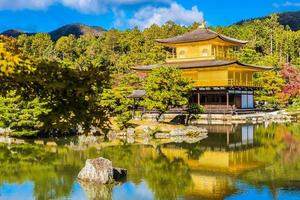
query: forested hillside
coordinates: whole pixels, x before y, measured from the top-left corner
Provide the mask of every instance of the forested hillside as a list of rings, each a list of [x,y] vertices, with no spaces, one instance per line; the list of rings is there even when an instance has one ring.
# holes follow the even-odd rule
[[[287,12],[279,13],[277,14],[279,18],[278,20],[280,24],[284,26],[288,26],[294,31],[300,30],[300,11],[295,11],[297,12]],[[241,22],[236,23],[236,25],[241,25],[247,23],[252,22],[256,20],[263,20],[267,18],[268,17],[262,17],[260,18],[252,19],[240,21]]]
[[[145,30],[134,29],[125,31],[109,30],[100,37],[92,35],[83,35],[77,38],[73,35],[60,37],[57,41],[52,41],[50,34],[40,33],[29,36],[25,34],[21,35],[15,39],[4,37],[0,37],[0,48],[1,66],[0,70],[1,86],[0,90],[2,97],[0,101],[0,125],[12,127],[20,132],[35,133],[35,129],[45,132],[66,132],[77,129],[80,124],[81,129],[89,129],[91,125],[105,127],[113,110],[102,103],[104,97],[108,105],[116,107],[119,114],[128,114],[133,102],[126,98],[134,88],[142,88],[142,80],[138,80],[132,73],[131,67],[138,65],[146,65],[164,62],[169,49],[155,42],[155,39],[175,36],[197,28],[200,25],[196,23],[191,26],[181,26],[172,22],[169,22],[162,26],[153,25]],[[273,70],[256,75],[255,81],[264,86],[258,92],[256,100],[268,102],[262,109],[295,108],[300,107],[300,31],[293,31],[279,24],[277,15],[261,20],[257,20],[238,25],[212,28],[221,33],[236,38],[249,41],[245,48],[238,53],[239,59],[243,63],[268,66],[274,66]],[[6,109],[8,105],[16,109],[12,112]],[[128,115],[120,119],[128,119]]]

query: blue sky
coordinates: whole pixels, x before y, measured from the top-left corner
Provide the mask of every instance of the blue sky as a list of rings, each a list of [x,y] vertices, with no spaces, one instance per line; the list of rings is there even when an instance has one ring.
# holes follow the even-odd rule
[[[228,25],[241,20],[251,18],[268,15],[273,12],[294,11],[300,10],[300,0],[0,0],[0,31],[13,28],[30,32],[43,31],[45,32],[50,31],[60,26],[71,23],[82,23],[90,25],[100,26],[106,29],[116,28],[121,30],[137,26],[142,29],[154,23],[161,25],[167,21],[172,20],[180,24],[185,25],[191,24],[195,21],[200,21],[204,18],[210,26],[224,25]]]

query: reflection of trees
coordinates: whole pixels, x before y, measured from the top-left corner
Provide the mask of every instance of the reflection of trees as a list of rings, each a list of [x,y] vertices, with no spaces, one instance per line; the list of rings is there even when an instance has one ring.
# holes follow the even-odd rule
[[[243,175],[242,179],[260,188],[264,186],[264,185],[268,185],[274,196],[276,196],[278,188],[284,188],[288,189],[291,188],[298,187],[298,183],[300,179],[300,138],[299,125],[272,125],[268,128],[260,128],[256,132],[260,142],[263,146],[263,148],[258,148],[256,154],[255,158],[259,161],[263,161],[267,163],[265,168],[261,168],[256,170],[251,171]]]
[[[199,144],[198,146],[197,146],[190,148],[187,149],[188,159],[197,160],[198,160],[200,156],[204,153],[204,151]]]
[[[166,199],[170,200],[173,199],[177,199],[179,195],[184,195],[187,190],[191,187],[192,181],[189,172],[188,166],[180,159],[175,159],[171,161],[168,160],[164,157],[158,157],[155,159],[150,159],[144,162],[143,165],[146,171],[144,179],[145,177],[150,188],[154,191],[156,199]]]
[[[74,180],[83,163],[79,165],[74,165],[69,162],[72,160],[78,160],[78,155],[73,152],[65,151],[64,149],[60,150],[55,148],[51,148],[35,145],[25,144],[23,145],[9,145],[11,146],[0,145],[0,160],[1,164],[0,173],[0,185],[5,182],[12,183],[20,183],[28,181],[34,182],[34,194],[36,199],[54,199],[66,197],[71,193]]]

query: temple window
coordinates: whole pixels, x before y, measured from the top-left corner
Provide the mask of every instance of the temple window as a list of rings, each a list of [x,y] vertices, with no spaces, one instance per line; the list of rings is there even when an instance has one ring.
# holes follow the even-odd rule
[[[209,51],[206,47],[205,49],[202,49],[201,56],[204,57],[210,56],[209,55]]]
[[[212,56],[215,56],[216,48],[216,46],[214,45],[212,45]]]
[[[179,53],[179,57],[181,58],[185,57],[186,53],[186,51],[184,50],[180,50]]]

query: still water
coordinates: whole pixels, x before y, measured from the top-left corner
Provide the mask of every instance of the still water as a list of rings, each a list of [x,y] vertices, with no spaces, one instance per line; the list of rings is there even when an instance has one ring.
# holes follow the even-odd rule
[[[97,145],[87,147],[76,145],[71,147],[69,139],[61,142],[60,146],[46,146],[35,144],[24,144],[12,145],[0,144],[0,199],[6,200],[15,199],[27,200],[36,199],[98,199],[131,200],[139,199],[143,200],[162,199],[226,199],[230,200],[239,199],[287,199],[300,200],[300,124],[282,125],[259,126],[255,125],[229,126],[207,126],[209,133],[207,138],[194,144],[182,143],[176,143],[164,140],[137,141],[131,144],[124,140],[103,141]],[[127,181],[122,184],[98,187],[77,182],[76,177],[78,173],[83,166],[86,159],[100,157],[105,157],[112,160],[114,166],[122,167],[128,169]],[[72,138],[72,143],[76,143],[76,138]]]

